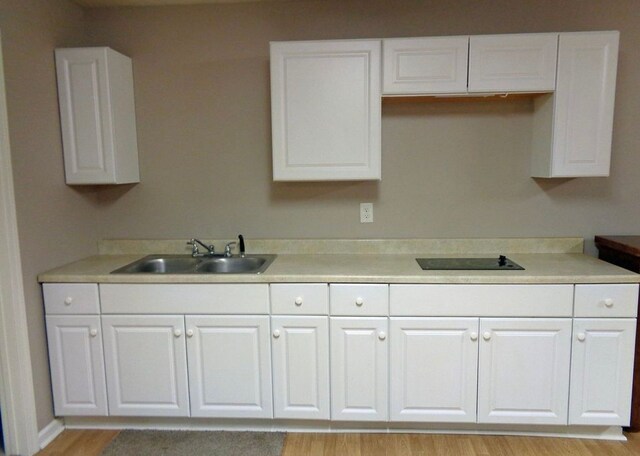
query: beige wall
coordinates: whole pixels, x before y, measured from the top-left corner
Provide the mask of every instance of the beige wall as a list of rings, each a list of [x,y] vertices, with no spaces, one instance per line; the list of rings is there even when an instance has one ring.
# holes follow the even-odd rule
[[[14,181],[29,333],[39,428],[43,428],[53,419],[42,300],[36,277],[39,272],[96,252],[98,213],[95,191],[91,189],[77,190],[65,185],[64,181],[53,50],[57,46],[78,45],[84,41],[83,10],[65,1],[35,0],[1,0],[0,5],[0,30],[2,37]]]

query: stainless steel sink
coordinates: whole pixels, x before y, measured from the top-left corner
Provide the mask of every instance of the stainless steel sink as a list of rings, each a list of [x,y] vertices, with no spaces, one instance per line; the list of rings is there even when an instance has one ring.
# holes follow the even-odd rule
[[[277,255],[260,255],[230,256],[208,256],[195,258],[188,255],[150,255],[111,272],[115,274],[138,274],[142,273],[161,274],[227,274],[231,273],[240,274],[258,274],[264,272],[275,259]]]

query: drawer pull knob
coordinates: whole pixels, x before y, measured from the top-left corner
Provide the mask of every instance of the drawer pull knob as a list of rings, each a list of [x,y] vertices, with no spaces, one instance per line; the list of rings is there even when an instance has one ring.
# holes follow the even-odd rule
[[[303,298],[301,297],[296,297],[294,302],[295,302],[296,307],[297,306],[301,306],[303,303]]]
[[[614,304],[613,299],[609,298],[605,298],[604,301],[605,306],[609,308],[613,307]]]
[[[188,329],[186,333],[187,337],[193,337],[194,333],[193,329]]]
[[[360,297],[356,298],[355,303],[358,307],[362,306],[364,302],[363,298]]]
[[[387,337],[385,332],[384,331],[380,331],[378,334],[378,338],[382,341],[386,339],[386,337]]]
[[[73,301],[73,298],[71,297],[66,297],[64,300],[65,305],[71,305]]]
[[[585,333],[582,332],[578,333],[577,338],[577,339],[582,342],[583,341],[587,338],[586,337]]]
[[[491,332],[487,331],[483,333],[483,339],[488,341],[489,340],[491,339]]]
[[[471,340],[474,341],[478,340],[478,333],[476,332],[471,332],[470,337]]]
[[[175,329],[173,333],[176,338],[180,337],[182,335],[182,331],[179,329]]]
[[[276,329],[276,330],[273,331],[273,337],[277,339],[278,338],[280,337],[280,331]]]
[[[95,328],[91,328],[90,331],[90,336],[92,337],[96,337],[98,333],[98,330]]]

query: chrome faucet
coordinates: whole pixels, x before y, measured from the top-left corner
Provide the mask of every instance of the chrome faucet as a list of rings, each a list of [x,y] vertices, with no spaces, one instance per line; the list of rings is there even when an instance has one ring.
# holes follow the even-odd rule
[[[214,245],[206,245],[201,241],[195,238],[193,238],[187,241],[187,245],[192,245],[192,251],[191,256],[195,258],[196,257],[211,256],[215,255],[215,249]],[[208,251],[205,253],[199,253],[198,243]]]

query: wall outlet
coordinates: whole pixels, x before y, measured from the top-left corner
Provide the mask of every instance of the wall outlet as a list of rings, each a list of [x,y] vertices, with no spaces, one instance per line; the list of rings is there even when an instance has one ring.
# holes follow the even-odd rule
[[[361,203],[360,206],[360,222],[363,223],[372,223],[373,221],[373,203]]]

